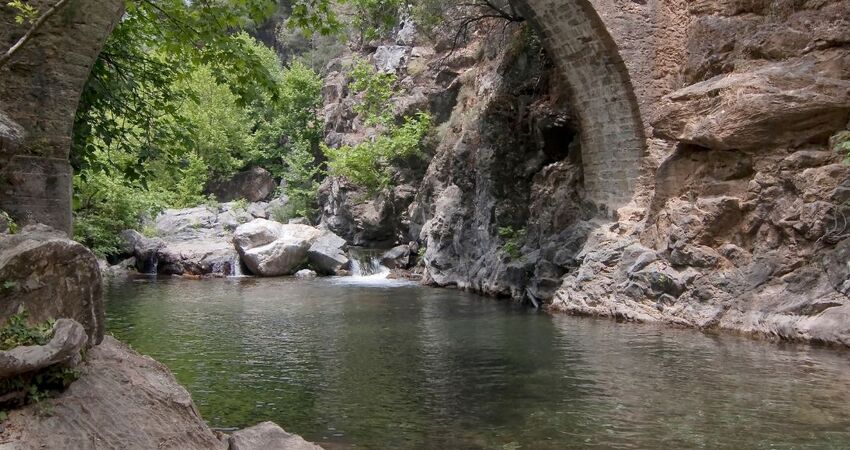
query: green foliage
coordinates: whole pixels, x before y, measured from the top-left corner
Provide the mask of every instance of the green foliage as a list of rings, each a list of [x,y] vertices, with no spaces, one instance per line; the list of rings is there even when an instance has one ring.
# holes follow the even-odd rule
[[[246,109],[238,106],[239,98],[226,85],[218,83],[209,66],[198,66],[180,86],[190,92],[194,101],[183,102],[175,112],[176,116],[180,117],[192,125],[192,144],[187,148],[173,149],[172,154],[178,154],[190,151],[199,158],[208,169],[211,176],[230,176],[244,166],[245,162],[256,158],[256,148],[253,133],[253,124]]]
[[[239,212],[243,212],[247,211],[248,204],[247,200],[243,199],[238,199],[234,201],[233,201],[231,205],[233,210]]]
[[[17,313],[11,316],[0,330],[0,350],[7,351],[19,346],[45,345],[49,342],[53,334],[53,329],[54,321],[48,321],[44,323],[33,326],[28,325],[28,313],[23,309]]]
[[[527,232],[525,229],[515,230],[512,226],[506,227],[498,227],[498,235],[505,241],[501,249],[512,259],[517,259],[521,257],[521,251],[527,236]]]
[[[20,25],[27,23],[32,23],[36,21],[39,13],[38,9],[21,0],[9,0],[6,2],[7,6],[15,10],[15,22]]]
[[[284,69],[275,53],[240,30],[276,10],[278,2],[262,0],[225,0],[217,2],[185,2],[181,0],[131,1],[127,2],[127,12],[97,61],[85,89],[75,123],[72,163],[75,169],[76,237],[103,256],[116,252],[120,241],[118,234],[125,228],[139,228],[143,218],[152,217],[165,207],[190,207],[209,202],[202,192],[211,178],[226,178],[247,166],[262,165],[280,177],[286,168],[288,151],[303,142],[316,149],[323,133],[317,114],[321,104],[322,79],[305,65],[295,63]]]
[[[293,4],[291,14],[288,20],[288,25],[294,28],[298,28],[304,31],[307,36],[317,33],[324,35],[329,35],[339,33],[343,28],[343,24],[334,8],[334,3],[330,0],[295,0]]]
[[[74,178],[75,239],[91,248],[97,255],[102,256],[116,253],[122,242],[120,236],[121,231],[137,227],[143,218],[153,216],[165,207],[155,193],[139,189],[122,177],[120,173],[109,173],[103,170],[90,170]]]
[[[833,150],[844,155],[850,160],[850,131],[840,131],[833,136],[830,140],[830,144]]]
[[[374,140],[361,143],[355,146],[343,146],[337,149],[322,145],[322,149],[328,160],[327,164],[331,174],[344,177],[361,187],[365,188],[369,194],[374,194],[391,186],[393,173],[391,164],[404,158],[419,155],[421,151],[421,143],[431,128],[431,116],[426,113],[421,113],[416,116],[406,118],[402,127],[390,126],[388,130],[378,136]]]
[[[362,115],[366,124],[379,127],[379,134],[370,141],[366,141],[354,146],[343,146],[339,148],[331,148],[322,144],[322,150],[328,160],[327,164],[331,175],[344,177],[373,194],[392,186],[392,164],[407,157],[420,155],[423,141],[431,128],[432,119],[428,113],[420,113],[413,117],[406,117],[400,126],[395,123],[391,108],[390,100],[396,92],[394,88],[396,81],[395,75],[380,73],[365,61],[357,61],[351,71],[352,80],[350,87],[353,92],[360,94],[360,100],[353,110]]]
[[[352,20],[352,27],[359,32],[362,41],[369,41],[387,36],[391,33],[399,18],[401,9],[405,4],[406,0],[349,0],[355,9],[355,13]]]
[[[305,217],[310,218],[317,209],[317,193],[319,186],[318,178],[321,172],[311,150],[310,143],[306,141],[301,141],[296,143],[285,158],[287,169],[283,176],[286,186],[286,192],[289,199],[287,215],[291,217]]]
[[[273,103],[256,104],[251,107],[257,124],[255,135],[260,154],[255,162],[271,171],[275,176],[282,177],[286,173],[288,164],[285,160],[287,154],[300,146],[307,146],[312,149],[317,147],[323,136],[322,122],[317,117],[322,104],[322,80],[316,72],[299,62],[294,62],[279,73],[279,100]]]
[[[4,211],[0,211],[0,220],[6,223],[10,234],[16,234],[19,229],[19,225],[13,220],[9,214]]]
[[[270,209],[270,216],[271,220],[282,223],[287,223],[290,219],[295,217],[295,215],[291,208],[287,205],[283,206],[274,207]]]
[[[353,32],[359,36],[361,43],[388,36],[396,24],[402,8],[407,3],[403,0],[295,0],[288,22],[289,27],[301,29],[307,36],[317,33],[323,35],[331,35],[346,32]]]
[[[396,74],[381,73],[377,72],[372,65],[360,59],[354,66],[351,72],[352,80],[350,87],[352,91],[362,95],[362,99],[354,108],[355,112],[364,116],[367,125],[389,124],[393,119],[390,100],[395,92],[394,87],[397,80]]]

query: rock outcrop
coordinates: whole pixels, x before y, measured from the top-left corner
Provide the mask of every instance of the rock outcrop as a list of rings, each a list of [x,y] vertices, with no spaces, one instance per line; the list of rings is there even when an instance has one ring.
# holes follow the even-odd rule
[[[104,334],[104,307],[102,301],[101,275],[96,257],[84,246],[67,238],[64,233],[43,225],[29,225],[13,235],[0,235],[0,296],[3,300],[0,304],[0,322],[4,322],[12,315],[17,313],[21,307],[25,308],[32,323],[39,323],[51,319],[68,318],[82,324],[92,344],[100,343]]]
[[[4,380],[22,374],[33,373],[54,365],[61,365],[67,367],[75,367],[81,358],[80,352],[88,342],[88,337],[83,326],[71,319],[58,319],[53,326],[53,334],[50,341],[44,345],[21,346],[5,351],[0,351],[0,379]]]
[[[280,427],[272,422],[264,422],[255,426],[233,433],[229,439],[229,450],[257,450],[274,449],[297,450],[322,450],[319,446],[306,441],[299,436],[288,433]]]
[[[403,185],[390,192],[371,198],[361,189],[343,179],[337,178],[328,178],[321,185],[319,191],[319,201],[322,206],[321,226],[344,238],[350,245],[373,247],[385,247],[405,238],[407,231],[407,208],[413,198],[414,189],[408,185]]]
[[[552,310],[743,332],[758,335],[850,345],[847,255],[850,171],[833,148],[847,139],[850,116],[850,30],[843,18],[850,14],[850,2],[680,2],[658,7],[657,2],[538,0],[518,0],[515,4],[539,33],[541,47],[513,26],[475,29],[458,47],[440,41],[400,50],[390,42],[369,57],[378,68],[399,74],[396,116],[422,110],[431,110],[439,127],[426,171],[399,171],[395,181],[413,196],[369,198],[339,180],[327,180],[322,190],[323,224],[353,244],[392,246],[413,240],[424,246],[425,281],[545,305]],[[355,144],[370,136],[352,107],[356,100],[346,90],[344,73],[332,73],[325,88],[326,144]]]
[[[206,187],[206,192],[214,195],[219,202],[228,202],[243,199],[249,202],[259,202],[268,201],[272,196],[277,186],[271,173],[264,169],[259,167],[254,167],[236,174],[229,179],[221,180],[213,180]]]
[[[269,423],[237,432],[231,437],[215,432],[206,425],[186,390],[178,384],[166,367],[150,358],[140,355],[112,337],[106,337],[102,343],[88,351],[86,362],[79,367],[83,375],[64,392],[50,400],[52,413],[48,415],[40,413],[37,406],[30,406],[11,412],[0,433],[0,449],[23,450],[50,448],[99,449],[103,448],[204,450],[293,448],[316,449],[320,448]]]
[[[143,273],[156,273],[174,275],[232,275],[238,272],[239,257],[231,242],[233,231],[240,225],[259,217],[267,216],[267,203],[253,203],[245,205],[233,202],[218,205],[200,206],[195,208],[166,210],[155,219],[151,230],[156,237],[146,238],[137,232],[130,230],[124,233],[125,249],[121,258],[131,256],[135,258],[137,270]]]

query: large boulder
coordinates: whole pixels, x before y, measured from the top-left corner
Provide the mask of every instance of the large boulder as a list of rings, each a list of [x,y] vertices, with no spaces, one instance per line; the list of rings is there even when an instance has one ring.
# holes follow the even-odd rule
[[[326,275],[332,275],[336,273],[340,270],[348,267],[350,261],[345,252],[347,245],[346,241],[339,236],[331,232],[327,231],[317,238],[308,251],[308,259],[311,267],[319,273]]]
[[[394,45],[382,45],[377,48],[373,57],[376,68],[381,72],[388,73],[396,73],[407,66],[411,48],[406,46]]]
[[[244,199],[250,202],[259,202],[269,200],[276,188],[272,174],[263,168],[255,167],[239,173],[229,179],[221,180],[215,180],[209,183],[206,188],[206,192],[214,195],[220,202],[228,202],[240,199]]]
[[[369,247],[378,247],[394,243],[400,234],[404,234],[401,215],[396,212],[406,210],[407,205],[396,206],[391,195],[383,194],[372,200],[366,200],[367,194],[355,185],[341,178],[330,177],[321,184],[319,191],[319,202],[322,206],[321,226],[344,238],[350,245]]]
[[[157,272],[161,274],[174,275],[204,275],[208,274],[227,275],[234,275],[239,258],[231,243],[225,240],[200,240],[194,241],[168,243],[160,249],[157,255]]]
[[[410,245],[399,245],[385,252],[381,256],[381,264],[390,269],[408,269],[411,265],[411,258],[412,254]]]
[[[0,319],[4,322],[22,307],[26,309],[32,323],[39,323],[49,319],[70,318],[82,324],[92,344],[100,343],[104,334],[104,308],[102,300],[101,275],[97,260],[93,253],[84,246],[67,238],[64,233],[43,225],[29,225],[14,235],[0,235],[0,296],[3,300],[0,304]]]
[[[308,225],[284,224],[263,219],[256,219],[246,224],[242,225],[236,229],[233,240],[237,250],[247,268],[255,275],[271,277],[275,276],[290,275],[303,266],[307,261],[308,252],[311,246],[322,232]]]
[[[137,353],[111,337],[106,337],[101,345],[92,348],[80,370],[82,374],[67,390],[51,400],[52,412],[49,417],[39,413],[38,408],[34,405],[11,412],[0,435],[0,440],[15,449],[62,448],[90,449],[97,448],[223,449],[227,447],[204,422],[186,390],[180,386],[164,365]]]
[[[275,449],[298,450],[322,450],[319,446],[304,440],[300,436],[288,433],[273,422],[264,422],[255,426],[235,432],[229,437],[229,450],[260,450]]]

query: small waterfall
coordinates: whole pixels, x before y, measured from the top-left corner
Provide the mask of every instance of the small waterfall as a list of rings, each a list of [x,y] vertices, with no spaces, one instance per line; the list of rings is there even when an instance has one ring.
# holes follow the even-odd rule
[[[145,263],[144,268],[144,274],[149,275],[158,275],[158,252],[152,252],[151,255]]]
[[[240,257],[236,256],[230,263],[230,272],[228,275],[229,277],[240,278],[246,276],[243,274]]]
[[[359,248],[351,248],[349,251],[350,266],[351,272],[353,277],[364,277],[385,278],[389,275],[390,270],[381,264],[381,251]]]

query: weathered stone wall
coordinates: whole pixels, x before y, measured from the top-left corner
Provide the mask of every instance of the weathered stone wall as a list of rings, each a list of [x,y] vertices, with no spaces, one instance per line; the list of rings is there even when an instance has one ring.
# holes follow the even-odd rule
[[[504,59],[481,59],[457,81],[462,87],[450,122],[409,212],[425,247],[426,280],[494,295],[549,302],[552,310],[736,331],[752,334],[850,345],[850,274],[846,262],[850,247],[850,170],[832,144],[850,135],[850,6],[847,0],[796,1],[772,0],[689,1],[679,0],[517,0],[515,4],[538,30],[565,86],[529,89],[517,80],[534,79],[546,71],[529,63],[534,57],[496,48],[480,53],[504,55]],[[580,138],[576,143],[570,133],[552,134],[544,129],[543,156],[536,155],[525,125],[546,124],[546,108],[564,112]],[[557,100],[560,89],[567,89],[567,105]],[[523,238],[501,232],[509,226]],[[551,148],[570,149],[550,155]]]
[[[639,103],[630,79],[629,70],[620,53],[617,43],[591,3],[585,0],[526,0],[517,3],[527,18],[536,26],[551,57],[557,64],[570,91],[571,102],[580,123],[585,186],[590,198],[599,204],[611,207],[619,207],[629,202],[634,194],[647,144]],[[635,20],[645,19],[638,14]]]
[[[41,222],[67,232],[72,231],[71,194],[72,170],[68,162],[74,118],[82,89],[105,40],[123,13],[123,0],[74,0],[53,16],[34,37],[0,72],[0,209],[6,210],[20,223]],[[0,9],[0,48],[4,51],[12,46],[27,29],[14,22],[14,10],[3,5]],[[22,132],[13,139],[3,137],[3,122],[15,123]],[[55,1],[35,0],[27,2],[43,11]]]
[[[594,314],[638,320],[658,320],[706,328],[722,328],[770,336],[850,344],[850,305],[845,254],[850,247],[847,204],[850,172],[829,142],[847,128],[850,117],[850,1],[729,0],[725,1],[518,0],[542,34],[568,85],[580,123],[587,192],[598,203],[614,198],[635,200],[614,223],[600,223],[576,258],[580,265],[565,276],[552,307],[579,314]],[[636,116],[645,138],[639,176],[618,169],[621,151],[632,148],[636,133],[609,116],[609,123],[590,123],[607,118],[595,111],[605,107],[624,122],[624,110],[609,100],[625,91],[634,98]],[[607,172],[593,169],[596,161],[606,162]],[[635,188],[625,193],[623,177]],[[596,187],[594,177],[606,183],[603,189]],[[599,128],[607,141],[600,147]]]

